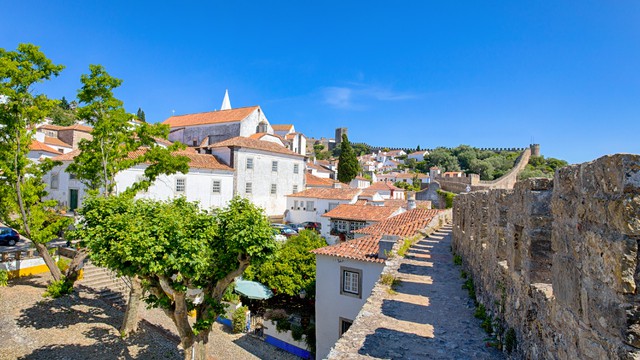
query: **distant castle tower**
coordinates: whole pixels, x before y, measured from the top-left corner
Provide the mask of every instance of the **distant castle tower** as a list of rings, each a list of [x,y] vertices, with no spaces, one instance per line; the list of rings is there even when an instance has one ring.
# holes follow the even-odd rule
[[[336,128],[335,133],[335,145],[336,147],[340,145],[342,138],[342,134],[347,135],[347,131],[348,131],[346,127],[341,127],[343,128]]]
[[[540,144],[532,144],[530,145],[531,151],[531,156],[540,156]]]
[[[225,89],[225,93],[224,97],[220,110],[228,110],[232,109],[230,102],[228,92],[228,88],[226,91]]]

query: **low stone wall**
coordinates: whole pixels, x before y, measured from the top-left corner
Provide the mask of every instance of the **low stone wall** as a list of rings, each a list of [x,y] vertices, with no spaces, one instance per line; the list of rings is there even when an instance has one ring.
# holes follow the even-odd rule
[[[462,256],[464,268],[473,276],[478,301],[507,328],[514,328],[518,345],[513,357],[535,359],[640,359],[640,299],[637,288],[640,277],[639,247],[640,237],[640,155],[614,155],[603,157],[592,162],[563,168],[556,172],[554,179],[531,179],[517,183],[513,190],[485,190],[457,196],[454,201],[453,251]]]

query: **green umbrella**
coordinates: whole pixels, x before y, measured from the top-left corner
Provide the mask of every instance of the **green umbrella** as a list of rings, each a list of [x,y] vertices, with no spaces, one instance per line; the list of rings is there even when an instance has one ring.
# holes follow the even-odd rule
[[[273,296],[273,292],[267,287],[259,282],[244,280],[241,278],[236,278],[235,283],[235,292],[240,294],[251,299],[265,300],[270,298]]]

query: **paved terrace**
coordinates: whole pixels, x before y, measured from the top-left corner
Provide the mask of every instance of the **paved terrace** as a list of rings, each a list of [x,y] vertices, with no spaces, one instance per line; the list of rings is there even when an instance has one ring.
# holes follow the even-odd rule
[[[405,258],[397,257],[389,261],[383,273],[390,273],[402,281],[395,289],[396,293],[389,292],[388,286],[378,283],[350,329],[336,344],[329,355],[329,359],[366,359],[373,358],[398,359],[503,359],[502,352],[486,345],[488,336],[480,327],[480,321],[473,316],[475,308],[466,291],[462,287],[463,281],[460,277],[460,267],[454,265],[450,248],[451,240],[451,228],[448,224],[440,230],[421,240],[411,247]]]

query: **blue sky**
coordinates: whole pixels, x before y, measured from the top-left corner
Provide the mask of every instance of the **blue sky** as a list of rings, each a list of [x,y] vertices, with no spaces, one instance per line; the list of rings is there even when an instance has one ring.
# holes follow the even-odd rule
[[[37,44],[55,62],[67,66],[61,76],[40,87],[48,96],[74,98],[89,64],[103,64],[109,73],[125,81],[116,94],[131,113],[141,106],[150,122],[161,121],[172,115],[219,109],[225,89],[229,89],[232,107],[260,105],[271,123],[292,123],[309,137],[332,137],[336,127],[347,126],[352,141],[388,146],[421,147],[468,145],[483,147],[524,147],[533,140],[541,145],[543,154],[577,163],[615,152],[640,152],[640,2],[635,0],[605,1],[538,1],[534,2],[494,1],[327,1],[312,3],[298,1],[154,2],[135,1],[83,2],[2,1],[1,5],[0,48],[14,50],[21,41]]]

